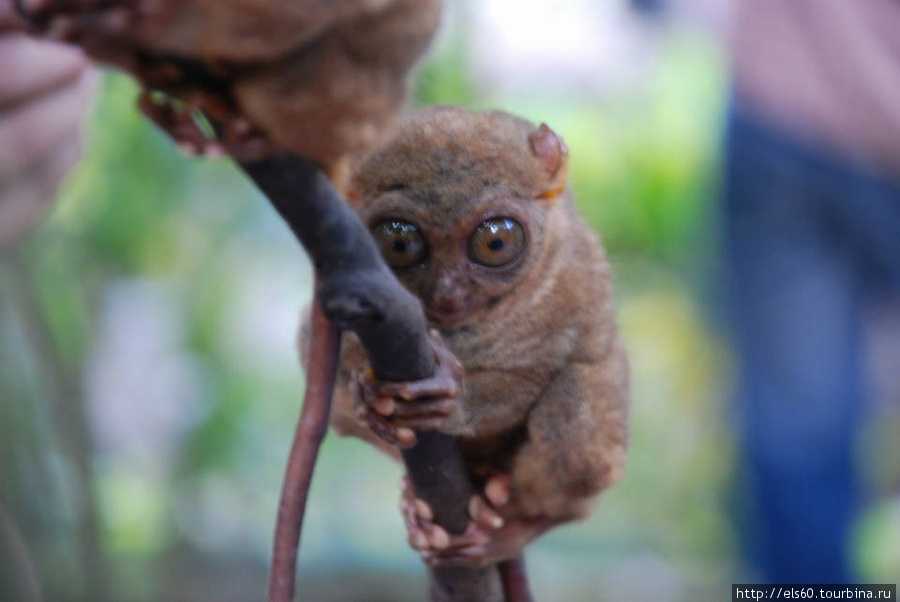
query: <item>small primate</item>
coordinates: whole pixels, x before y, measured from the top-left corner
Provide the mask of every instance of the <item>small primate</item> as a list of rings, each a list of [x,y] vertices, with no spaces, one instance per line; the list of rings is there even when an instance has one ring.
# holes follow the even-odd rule
[[[340,164],[361,156],[383,142],[405,100],[409,73],[427,47],[438,26],[441,11],[440,0],[230,0],[15,0],[24,16],[36,32],[82,46],[95,59],[122,67],[137,76],[145,88],[166,92],[178,99],[188,110],[174,111],[145,97],[141,108],[184,146],[198,153],[216,147],[240,160],[254,160],[276,151],[287,151],[313,160],[330,175],[349,168]],[[215,122],[220,143],[211,145],[192,124],[191,109],[199,110]]]
[[[470,502],[471,525],[463,535],[452,535],[432,522],[432,509],[405,484],[402,504],[410,542],[429,564],[485,564],[516,557],[526,544],[554,525],[587,517],[598,494],[622,476],[626,456],[629,382],[627,358],[616,328],[611,290],[612,274],[599,239],[577,212],[567,185],[567,147],[547,125],[537,126],[503,112],[474,112],[448,107],[423,108],[406,117],[389,143],[369,157],[352,178],[349,195],[399,280],[421,300],[433,334],[439,373],[433,378],[410,383],[376,382],[356,336],[344,334],[331,420],[338,433],[360,437],[398,458],[398,448],[415,444],[415,430],[432,429],[458,436],[480,494]]]

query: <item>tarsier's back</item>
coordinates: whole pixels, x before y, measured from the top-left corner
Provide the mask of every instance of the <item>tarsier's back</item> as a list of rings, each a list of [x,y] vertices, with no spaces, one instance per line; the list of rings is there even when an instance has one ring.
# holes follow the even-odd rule
[[[460,437],[472,472],[482,485],[500,477],[508,485],[498,512],[503,518],[489,560],[508,556],[549,526],[588,515],[595,496],[622,475],[627,442],[628,366],[615,324],[611,294],[611,272],[598,238],[578,215],[566,184],[567,147],[553,131],[501,112],[475,113],[452,107],[430,107],[406,116],[393,139],[358,168],[348,195],[379,244],[385,258],[403,284],[422,300],[427,317],[465,369],[460,389],[453,399],[452,411],[432,416],[422,424]],[[367,365],[357,342],[349,335],[344,342],[341,377],[335,397],[334,423],[339,432],[359,436],[391,452],[382,431],[395,425],[419,427],[394,415],[378,415],[378,436],[372,431],[375,401],[360,394],[359,380]]]

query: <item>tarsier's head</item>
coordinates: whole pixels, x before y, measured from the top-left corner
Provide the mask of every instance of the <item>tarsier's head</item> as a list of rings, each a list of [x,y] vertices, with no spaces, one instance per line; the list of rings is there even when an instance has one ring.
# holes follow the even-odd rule
[[[528,275],[540,272],[562,229],[571,203],[566,192],[566,145],[546,124],[539,127],[502,112],[475,113],[452,107],[431,107],[417,111],[405,119],[391,142],[367,160],[357,172],[348,195],[374,236],[385,259],[406,287],[422,299],[429,321],[444,329],[463,325],[494,310],[503,311],[503,302],[513,290],[520,290],[536,279]]]

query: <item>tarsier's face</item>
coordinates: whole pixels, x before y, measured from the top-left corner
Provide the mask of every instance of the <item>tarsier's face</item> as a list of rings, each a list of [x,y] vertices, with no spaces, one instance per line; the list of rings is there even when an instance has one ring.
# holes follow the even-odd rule
[[[442,209],[438,200],[430,211],[420,203],[410,201],[399,193],[390,193],[370,205],[366,220],[385,260],[405,285],[422,299],[429,321],[440,327],[449,328],[463,324],[499,304],[505,295],[513,289],[528,260],[535,234],[532,221],[520,204],[501,191],[485,191],[480,197],[456,206],[457,211]]]
[[[443,329],[465,326],[485,317],[492,318],[514,306],[508,304],[513,291],[522,293],[539,286],[542,279],[533,276],[546,267],[548,252],[554,247],[553,232],[559,237],[564,211],[559,201],[566,189],[565,166],[567,150],[561,139],[546,124],[539,127],[501,112],[474,113],[451,107],[429,107],[417,111],[405,119],[393,141],[370,157],[356,175],[348,196],[373,234],[385,259],[405,286],[422,300],[429,322]],[[527,302],[527,296],[519,294],[519,303]]]

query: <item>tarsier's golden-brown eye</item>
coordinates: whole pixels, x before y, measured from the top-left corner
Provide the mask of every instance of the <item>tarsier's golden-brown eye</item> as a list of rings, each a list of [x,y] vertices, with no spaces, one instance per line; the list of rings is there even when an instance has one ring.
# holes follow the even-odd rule
[[[525,236],[524,230],[520,224],[511,218],[494,218],[482,222],[470,236],[468,244],[468,255],[474,262],[491,267],[499,267],[510,263],[517,258],[524,248]]]
[[[421,263],[426,259],[428,251],[424,238],[418,226],[414,224],[398,219],[388,219],[378,223],[372,228],[372,232],[379,245],[382,254],[386,261],[391,267],[398,268],[410,267]]]

